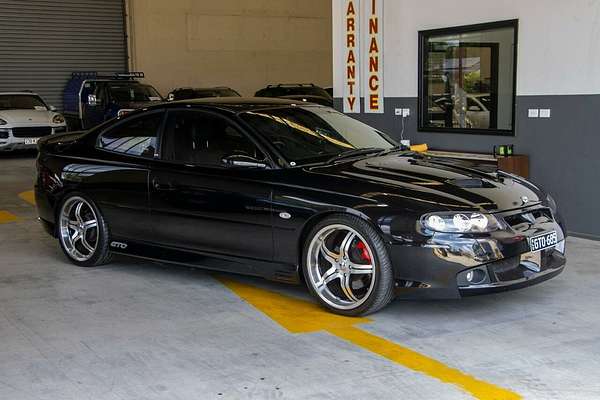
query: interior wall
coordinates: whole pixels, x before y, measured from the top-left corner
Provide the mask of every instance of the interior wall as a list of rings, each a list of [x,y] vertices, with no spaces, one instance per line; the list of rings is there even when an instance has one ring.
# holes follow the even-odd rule
[[[250,96],[268,84],[289,82],[300,83],[310,82],[323,86],[332,86],[332,33],[331,0],[220,0],[216,1],[174,0],[127,0],[128,16],[130,69],[144,72],[147,80],[165,96],[172,88],[187,86],[229,86],[244,95]]]

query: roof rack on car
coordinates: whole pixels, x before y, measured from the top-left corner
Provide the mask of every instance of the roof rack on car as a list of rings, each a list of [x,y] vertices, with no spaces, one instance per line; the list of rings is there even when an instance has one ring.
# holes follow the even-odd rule
[[[102,78],[119,79],[127,79],[144,78],[145,76],[143,72],[121,72],[110,74],[101,74],[96,71],[77,71],[72,73],[72,78],[79,78],[94,79],[102,77]]]
[[[315,84],[311,83],[283,83],[285,84],[279,83],[281,84],[273,84],[267,85],[267,88],[278,87],[315,87]]]

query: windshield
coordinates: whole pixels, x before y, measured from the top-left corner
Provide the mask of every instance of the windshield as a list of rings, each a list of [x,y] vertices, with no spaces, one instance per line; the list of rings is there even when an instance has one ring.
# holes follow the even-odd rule
[[[288,107],[244,112],[239,116],[279,149],[288,162],[292,162],[299,165],[328,160],[332,157],[351,150],[373,148],[385,150],[398,146],[395,142],[385,134],[344,114],[330,108],[306,106],[308,107]]]
[[[138,83],[123,83],[121,84],[109,84],[108,87],[112,99],[118,103],[137,102],[162,101],[162,98],[160,95],[152,86]]]
[[[312,96],[317,96],[326,98],[330,98],[329,94],[323,89],[319,87],[315,86],[293,86],[289,87],[285,86],[279,86],[277,87],[272,87],[265,89],[261,90],[257,95],[259,97],[279,97],[299,95]]]
[[[27,110],[40,110],[45,111],[47,110],[47,106],[39,96],[31,95],[25,95],[18,94],[14,95],[0,95],[0,110],[18,109]]]

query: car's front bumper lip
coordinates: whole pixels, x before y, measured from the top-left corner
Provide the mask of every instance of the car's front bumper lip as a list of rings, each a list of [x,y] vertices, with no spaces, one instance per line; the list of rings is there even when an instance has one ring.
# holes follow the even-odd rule
[[[486,266],[489,273],[493,280],[488,283],[459,286],[459,292],[461,296],[466,296],[504,291],[522,288],[543,282],[556,276],[564,270],[566,259],[560,251],[550,249],[545,259],[542,269],[538,271],[534,271],[525,266],[522,257],[512,261],[512,268],[508,271],[512,274],[512,278],[503,280],[498,278],[494,270],[496,265],[501,263],[506,264],[511,262],[511,260],[503,260],[499,262],[489,264]]]
[[[478,295],[495,293],[512,290],[515,290],[541,283],[555,277],[564,271],[564,265],[559,268],[548,270],[538,273],[533,277],[529,278],[524,278],[512,281],[481,285],[475,285],[467,287],[463,287],[459,289],[460,295],[463,297]]]

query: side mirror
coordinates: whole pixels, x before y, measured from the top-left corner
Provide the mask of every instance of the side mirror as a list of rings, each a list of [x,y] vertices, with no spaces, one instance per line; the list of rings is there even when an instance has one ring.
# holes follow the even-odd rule
[[[49,108],[49,110],[54,112],[55,111],[58,109],[54,106],[52,105],[50,105]]]
[[[98,100],[96,95],[92,94],[90,94],[89,96],[88,94],[87,104],[90,106],[94,107],[98,105],[99,105],[100,101]]]
[[[261,161],[249,156],[245,155],[231,155],[222,159],[223,164],[234,167],[254,168],[258,168],[263,169],[267,168],[267,164],[265,162]]]
[[[173,93],[169,93],[167,97],[167,101],[174,101],[175,99],[175,95]]]

